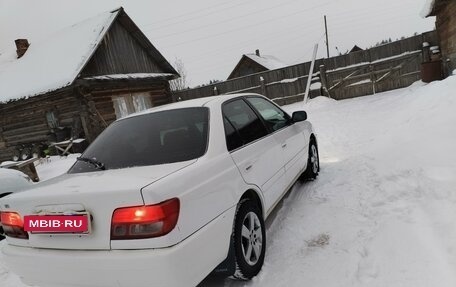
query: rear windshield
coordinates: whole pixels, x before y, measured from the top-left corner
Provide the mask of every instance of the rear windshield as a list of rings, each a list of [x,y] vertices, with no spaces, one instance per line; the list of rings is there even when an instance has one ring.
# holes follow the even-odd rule
[[[95,160],[102,164],[105,169],[116,169],[140,166],[154,165],[192,160],[201,157],[205,152],[207,147],[208,125],[208,109],[201,107],[196,108],[186,108],[152,113],[128,118],[115,122],[104,131],[87,149],[81,157]],[[96,165],[86,161],[78,161],[70,168],[69,173],[79,173],[99,170]]]

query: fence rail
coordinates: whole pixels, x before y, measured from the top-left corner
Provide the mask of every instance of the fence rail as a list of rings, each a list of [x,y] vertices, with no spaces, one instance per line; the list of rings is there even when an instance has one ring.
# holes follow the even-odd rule
[[[352,98],[405,87],[422,78],[420,72],[422,60],[422,43],[427,42],[437,46],[438,40],[436,31],[431,31],[422,34],[376,47],[326,59],[317,59],[312,77],[312,82],[322,82],[321,87],[311,89],[310,98],[323,94],[339,100],[340,99]],[[185,100],[211,96],[218,94],[249,93],[261,93],[281,105],[288,104],[302,100],[305,92],[311,62],[306,62],[279,69],[254,74],[198,88],[175,92],[173,96],[175,100]]]

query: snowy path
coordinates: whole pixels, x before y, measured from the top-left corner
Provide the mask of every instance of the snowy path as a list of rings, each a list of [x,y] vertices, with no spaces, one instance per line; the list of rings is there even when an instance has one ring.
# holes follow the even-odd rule
[[[263,271],[251,282],[240,282],[210,278],[206,279],[200,286],[224,286],[228,287],[253,286],[269,287],[286,286],[415,286],[456,286],[456,161],[456,97],[451,93],[456,90],[456,76],[445,81],[424,86],[418,83],[409,88],[367,97],[336,102],[325,98],[317,98],[310,102],[306,109],[318,132],[322,170],[318,179],[312,182],[297,183],[267,223],[267,253]],[[0,280],[2,287],[22,287],[15,275],[9,274],[2,264],[0,256]],[[285,108],[290,111],[300,109],[299,103]]]

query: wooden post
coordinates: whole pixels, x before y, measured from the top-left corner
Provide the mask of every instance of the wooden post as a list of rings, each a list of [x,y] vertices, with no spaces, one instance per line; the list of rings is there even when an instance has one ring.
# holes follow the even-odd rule
[[[325,65],[320,65],[319,70],[320,68],[320,78],[322,86],[323,94],[323,95],[328,97],[331,98],[331,97],[330,93],[328,89],[327,76],[326,69]]]
[[[431,62],[430,61],[430,44],[428,42],[424,42],[422,46],[422,59],[423,63]]]
[[[261,92],[263,96],[267,97],[267,92],[264,78],[261,76],[260,75],[260,80]]]
[[[81,122],[86,138],[89,142],[93,142],[98,135],[103,131],[107,124],[99,113],[95,106],[91,93],[87,91],[80,91],[80,110]]]
[[[374,66],[372,65],[369,66],[370,74],[370,79],[372,83],[373,94],[375,95],[376,93],[376,85],[375,87],[376,81],[374,71]]]
[[[327,54],[327,58],[329,58],[329,39],[328,32],[327,23],[327,19],[326,15],[324,16],[325,30],[326,42]]]
[[[91,128],[90,124],[88,107],[86,105],[85,95],[87,92],[84,88],[80,87],[79,88],[74,91],[74,92],[77,96],[79,108],[79,113],[81,121],[82,126],[86,140],[90,143],[95,139],[91,137]]]
[[[85,137],[88,142],[92,142],[94,140],[90,137],[90,133],[88,125],[88,113],[86,107],[84,107],[83,110],[80,115],[81,119],[82,126],[84,131]]]
[[[0,148],[6,148],[6,144],[3,136],[3,129],[0,125]]]
[[[318,49],[318,42],[316,45],[315,43],[314,50],[311,65],[309,71],[306,88],[304,98],[303,100],[305,105],[307,102],[310,89],[311,82],[312,80],[314,67],[315,61],[317,55]]]

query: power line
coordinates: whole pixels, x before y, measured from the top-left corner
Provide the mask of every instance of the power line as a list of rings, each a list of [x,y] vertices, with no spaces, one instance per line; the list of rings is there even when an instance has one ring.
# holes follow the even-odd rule
[[[233,48],[237,48],[241,49],[245,46],[243,45],[258,40],[249,40],[247,41],[242,42],[242,46],[237,45],[226,47],[226,49],[221,49],[217,50],[217,52],[224,51],[232,51]],[[341,24],[344,25],[349,25],[353,23],[355,21],[346,21],[339,24],[338,23],[338,28],[342,27],[341,26]],[[204,53],[200,55],[203,56],[214,55],[227,54],[225,53]],[[269,33],[263,36],[272,36],[276,34],[283,34],[282,30],[278,33],[271,34]],[[323,33],[318,42],[320,43],[323,38],[325,35],[325,33]],[[399,21],[404,18],[398,18],[397,20]],[[287,30],[287,32],[294,31],[292,30]],[[298,27],[298,29],[303,29],[300,27]],[[394,23],[392,22],[390,21],[390,23]],[[189,62],[193,62],[195,61],[191,61]]]
[[[236,45],[225,46],[221,49],[213,50],[211,50],[211,52],[204,53],[197,55],[195,55],[193,59],[201,60],[201,57],[206,56],[204,57],[215,55],[223,55],[229,53],[233,51],[233,49],[240,50],[245,50],[247,49],[246,45],[250,43],[254,43],[259,41],[259,39],[254,39],[250,38],[249,40],[241,42],[236,42]],[[289,37],[289,34],[297,30],[302,30],[302,27],[296,27],[293,29],[287,29],[287,34],[284,34],[282,30],[275,33],[271,33],[261,34],[262,35],[255,34],[255,36],[259,36],[260,39],[266,37],[267,37],[271,38],[272,36],[281,35],[286,36],[284,37]],[[290,44],[287,42],[283,42],[282,40],[280,47],[284,44]],[[277,41],[277,38],[274,39]],[[195,61],[191,61],[189,62],[193,62]]]
[[[221,21],[212,23],[210,23],[211,26],[219,24],[231,22],[235,20],[241,19],[252,15],[257,14],[274,9],[278,7],[283,7],[281,6],[287,5],[300,0],[292,0],[287,2],[277,5],[263,9],[257,10],[253,12],[230,18],[226,20]],[[180,31],[173,33],[157,37],[155,37],[155,39],[159,39],[168,38],[168,37],[182,34],[208,27],[207,23],[206,25],[204,25],[185,30]]]
[[[227,1],[225,2],[203,8],[196,9],[191,11],[179,14],[168,18],[162,19],[158,21],[151,22],[148,24],[144,25],[144,27],[152,25],[159,23],[165,22],[170,20],[174,20],[177,18],[184,17],[182,16],[197,14],[203,11],[212,9],[212,8],[224,6],[233,2],[229,1]]]
[[[212,50],[211,51],[207,53],[203,53],[195,56],[195,59],[200,60],[200,57],[213,55],[217,55],[226,54],[225,51],[229,51],[230,52],[234,49],[242,49],[246,46],[245,45],[252,42],[258,41],[260,40],[255,39],[251,39],[246,41],[240,42],[242,43],[237,42],[237,45],[224,46],[222,49]],[[260,35],[262,37],[270,37],[279,34],[283,34],[283,31],[279,31],[278,33],[268,33]],[[350,24],[355,22],[352,17],[351,19],[352,20],[339,22],[338,24]],[[303,29],[300,27],[295,27],[295,29],[286,29],[288,35],[292,32],[299,29],[299,30]],[[316,21],[309,21],[314,23],[317,25],[321,25]],[[311,30],[312,26],[307,26],[305,27],[310,28],[306,30]],[[357,13],[357,15],[365,15],[365,13]],[[195,62],[193,59],[185,62]],[[380,9],[383,10],[389,10],[388,8],[386,9]],[[255,36],[259,35],[256,32]],[[354,20],[358,20],[360,18],[356,19]],[[321,42],[320,39],[319,42]],[[324,38],[324,33],[323,36]]]
[[[153,28],[149,29],[144,29],[144,31],[150,31],[157,28],[162,28],[184,23],[191,21],[195,19],[199,19],[202,17],[209,16],[207,15],[212,15],[215,13],[225,11],[225,10],[245,5],[251,4],[252,2],[244,1],[243,2],[233,5],[227,7],[222,10],[217,11],[213,11],[196,16],[186,19],[173,22],[163,25],[158,25]],[[215,5],[211,7],[216,7],[225,5],[230,3],[225,3],[221,5]],[[154,25],[154,23],[150,23],[152,24],[147,24],[143,27],[148,27]],[[180,17],[178,16],[168,19],[175,19]],[[253,0],[255,1],[253,2],[258,1],[259,0]],[[157,23],[161,23],[161,21],[159,22],[155,22]],[[205,9],[203,10],[207,10],[209,9]],[[198,11],[196,12],[200,12],[202,11]]]
[[[198,72],[193,74],[201,74],[201,73],[206,71],[211,70],[216,67],[223,67],[234,66],[234,65],[225,59],[219,58],[221,59],[215,62],[216,63],[212,62],[212,65],[207,66],[207,65],[203,68],[198,70]],[[287,45],[288,47],[290,44],[290,42],[280,42],[275,45],[271,46],[274,47],[273,49],[279,47]],[[309,53],[313,49],[313,45],[310,50],[304,53],[306,55],[310,54]],[[293,65],[297,63],[297,60],[295,60],[288,64]],[[318,42],[321,42],[324,36],[324,34],[323,33]],[[296,39],[300,39],[297,37],[293,38]],[[301,58],[305,58],[302,56],[298,57]],[[270,46],[269,46],[270,49],[272,47]],[[222,62],[222,64],[218,63]]]
[[[216,67],[225,67],[232,66],[232,64],[227,62],[226,60],[222,59],[224,63],[222,64],[215,64],[210,66],[206,66],[202,69],[200,69],[196,72],[192,73],[195,74],[200,74],[203,72],[211,70],[215,68]],[[319,43],[322,41],[325,36],[325,33],[323,33],[319,39],[318,42]],[[396,19],[398,20],[393,22],[390,21],[389,24],[396,22],[400,22],[403,18],[401,17]],[[283,43],[283,42],[276,46],[289,45],[289,43]],[[308,52],[311,52],[312,46],[311,49],[310,49],[305,53],[303,54],[308,54]],[[353,21],[348,21],[344,23],[349,23]],[[297,60],[301,58],[300,56],[295,62],[297,62]]]
[[[190,40],[167,46],[163,47],[165,48],[174,47],[203,40],[211,38],[216,37],[248,28],[255,27],[265,23],[277,21],[282,19],[282,17],[287,17],[292,16],[318,8],[325,6],[333,2],[329,1],[325,3],[324,4],[315,6],[308,9],[302,10],[292,13],[264,21],[260,22],[254,24],[241,27],[234,29],[229,30],[222,33],[217,33],[202,37]]]

